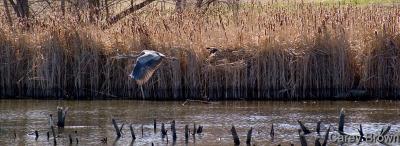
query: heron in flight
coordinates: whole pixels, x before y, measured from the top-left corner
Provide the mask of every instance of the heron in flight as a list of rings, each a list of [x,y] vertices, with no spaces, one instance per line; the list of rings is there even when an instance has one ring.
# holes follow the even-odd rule
[[[140,86],[143,99],[145,98],[143,87],[142,85],[146,83],[160,66],[162,64],[163,60],[168,59],[175,60],[175,58],[173,57],[168,57],[165,55],[159,52],[150,50],[143,50],[140,54],[136,56],[131,56],[127,58],[136,58],[137,56],[136,62],[133,67],[133,70],[129,76],[136,81],[136,83]],[[123,57],[119,56],[118,58],[125,58],[127,57]]]

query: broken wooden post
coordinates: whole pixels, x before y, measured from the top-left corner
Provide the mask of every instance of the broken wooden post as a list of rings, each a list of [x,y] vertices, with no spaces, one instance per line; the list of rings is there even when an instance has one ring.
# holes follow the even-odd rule
[[[252,128],[248,131],[247,135],[246,144],[249,145],[251,144],[252,130],[254,129],[251,127]]]
[[[75,133],[76,144],[78,144],[79,143],[77,131],[75,129],[74,133]]]
[[[318,137],[317,139],[316,137],[314,145],[317,146],[321,146],[321,144]]]
[[[203,126],[199,125],[198,129],[197,127],[197,132],[195,133],[200,134],[203,132]]]
[[[68,109],[68,107],[64,109],[61,107],[57,107],[58,115],[58,119],[57,126],[60,128],[64,128],[65,124],[65,120]]]
[[[73,142],[73,140],[71,134],[69,134],[68,136],[69,138],[69,142],[71,146]]]
[[[54,128],[54,126],[51,126],[51,128],[53,136],[54,145],[57,145],[56,136]]]
[[[141,126],[141,135],[143,139],[144,133],[143,123]]]
[[[332,127],[329,126],[326,132],[324,137],[324,141],[322,145],[322,146],[326,146],[327,144],[328,138],[329,140],[329,136],[330,128]]]
[[[171,124],[171,128],[173,140],[173,142],[175,142],[177,137],[176,134],[175,121],[174,119]]]
[[[196,125],[197,124],[193,123],[194,125],[193,126],[193,130],[192,135],[196,135],[195,134],[197,130],[196,129]]]
[[[272,140],[274,139],[274,124],[272,122],[271,127],[270,135]]]
[[[302,131],[303,131],[304,135],[306,135],[310,133],[312,133],[307,129],[309,128],[305,127],[303,123],[299,120],[296,121],[298,122],[300,126]]]
[[[39,139],[39,134],[37,130],[35,130],[34,134],[35,132],[35,139],[37,142],[38,137]]]
[[[153,124],[154,129],[154,133],[156,133],[156,129],[157,125],[156,123],[156,119],[154,119]]]
[[[134,132],[132,124],[130,124],[130,128],[132,139],[132,141],[135,141],[136,137]]]
[[[187,143],[188,142],[189,132],[189,126],[187,125],[185,125],[185,142]]]
[[[303,133],[300,132],[303,130],[298,129],[299,139],[300,137],[301,146],[307,146],[307,142],[305,137]]]
[[[359,142],[365,141],[367,139],[364,137],[363,128],[362,130],[362,126],[361,123],[359,127],[361,128],[357,129],[360,135],[360,139]]]
[[[47,131],[46,135],[47,133],[47,141],[49,141],[49,137],[50,137],[49,131]]]
[[[233,135],[234,144],[236,145],[240,145],[240,141],[235,128],[233,124],[232,126],[231,131],[232,137]]]
[[[165,138],[166,134],[167,136],[167,131],[165,130],[165,126],[163,122],[161,125],[161,134],[162,138]]]
[[[318,135],[320,135],[320,131],[321,121],[319,121],[318,120],[317,125],[316,131]]]
[[[121,130],[120,132],[120,128],[118,128],[118,126],[115,120],[116,119],[112,119],[112,123],[116,132],[117,136],[117,140],[118,139],[122,136]]]
[[[345,116],[345,112],[343,108],[342,108],[340,112],[339,119],[339,121],[338,132],[343,135],[344,133],[344,127],[345,119],[344,121]]]

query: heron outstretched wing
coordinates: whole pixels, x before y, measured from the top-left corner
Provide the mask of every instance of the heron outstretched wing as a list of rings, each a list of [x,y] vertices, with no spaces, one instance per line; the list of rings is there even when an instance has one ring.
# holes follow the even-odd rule
[[[139,57],[138,57],[134,66],[134,68],[130,76],[140,85],[142,85],[148,81],[153,74],[159,67],[161,64],[163,59],[166,56],[158,52],[149,50],[145,50],[140,54],[143,54]]]

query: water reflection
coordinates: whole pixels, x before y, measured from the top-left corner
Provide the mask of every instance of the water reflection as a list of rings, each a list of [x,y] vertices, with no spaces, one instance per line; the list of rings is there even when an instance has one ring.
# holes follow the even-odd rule
[[[68,134],[74,135],[76,130],[80,145],[97,145],[102,144],[102,139],[107,138],[107,145],[113,145],[116,135],[110,119],[116,118],[119,123],[125,123],[123,130],[124,135],[114,144],[119,145],[128,145],[132,143],[129,125],[132,124],[137,138],[132,145],[142,145],[146,144],[167,145],[167,138],[162,139],[160,130],[161,122],[165,124],[168,134],[168,144],[173,144],[170,129],[170,122],[175,119],[177,128],[177,140],[176,145],[184,145],[184,126],[189,123],[189,128],[193,129],[193,122],[204,127],[203,134],[194,138],[190,135],[188,145],[234,145],[230,131],[231,125],[235,126],[242,142],[245,142],[247,130],[253,127],[253,138],[254,144],[258,145],[299,143],[297,132],[298,126],[296,120],[302,120],[311,130],[315,129],[317,120],[321,120],[323,125],[321,131],[325,132],[329,124],[336,127],[338,119],[338,113],[342,107],[346,109],[346,119],[345,130],[349,133],[355,133],[360,123],[363,124],[364,133],[378,133],[384,126],[393,125],[390,133],[398,133],[400,129],[399,112],[400,114],[399,102],[391,101],[380,101],[356,102],[352,101],[292,102],[275,101],[271,102],[263,101],[246,102],[242,101],[230,101],[213,104],[190,103],[182,107],[182,102],[129,101],[122,100],[108,101],[77,101],[13,100],[0,100],[0,145],[52,145],[52,138],[48,142],[46,134],[49,130],[47,118],[49,114],[56,115],[57,105],[71,108],[67,115],[65,129],[59,131],[57,140],[59,145],[65,145],[69,143]],[[271,123],[274,123],[275,130],[275,138],[272,142],[269,135]],[[39,139],[35,142],[35,136],[27,134],[36,130],[40,133]],[[308,141],[313,144],[316,133],[306,136]],[[153,130],[153,119],[157,119],[158,124],[156,134]],[[18,137],[14,140],[13,135],[14,131]],[[143,124],[143,137],[140,131]]]

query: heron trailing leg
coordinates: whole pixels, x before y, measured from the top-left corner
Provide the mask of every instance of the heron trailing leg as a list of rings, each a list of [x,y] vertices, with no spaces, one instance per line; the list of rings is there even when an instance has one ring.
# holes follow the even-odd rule
[[[144,86],[140,85],[142,96],[143,100],[145,99],[145,95],[144,92],[143,87]]]

